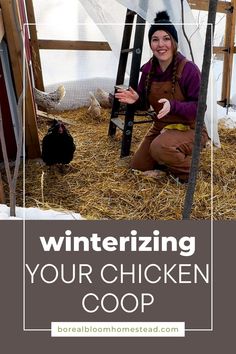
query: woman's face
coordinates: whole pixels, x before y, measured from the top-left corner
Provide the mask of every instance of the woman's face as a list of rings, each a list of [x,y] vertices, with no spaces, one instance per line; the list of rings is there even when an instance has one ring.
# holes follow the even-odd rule
[[[174,52],[174,48],[173,43],[171,39],[171,36],[166,32],[162,30],[155,31],[151,38],[151,43],[150,43],[154,56],[159,60],[157,61],[165,63],[164,62],[169,64],[172,61]]]

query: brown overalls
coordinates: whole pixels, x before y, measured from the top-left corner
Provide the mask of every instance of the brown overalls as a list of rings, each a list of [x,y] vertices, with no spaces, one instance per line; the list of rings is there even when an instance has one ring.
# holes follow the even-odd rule
[[[156,169],[158,165],[165,165],[170,173],[184,181],[187,181],[189,174],[191,163],[191,157],[194,141],[195,129],[194,131],[195,121],[195,117],[191,117],[188,121],[181,116],[168,114],[168,115],[160,119],[155,119],[153,124],[145,136],[134,156],[131,162],[131,168],[143,171]],[[181,76],[185,64],[188,60],[184,59],[179,63],[176,74],[175,92],[173,96],[172,91],[172,84],[170,81],[164,82],[153,82],[150,89],[149,102],[157,114],[163,106],[163,104],[158,103],[158,99],[165,98],[169,100],[173,99],[181,101],[186,101],[178,82]],[[191,129],[184,131],[173,129],[161,132],[164,127],[170,124],[175,124],[177,123],[181,123],[190,127]],[[208,139],[207,133],[204,127],[202,135],[202,146],[204,146]]]

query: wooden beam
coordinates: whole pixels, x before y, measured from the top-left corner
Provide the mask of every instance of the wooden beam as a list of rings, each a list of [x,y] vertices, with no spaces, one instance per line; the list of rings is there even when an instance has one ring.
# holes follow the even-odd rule
[[[85,41],[55,40],[38,40],[39,49],[43,49],[62,50],[86,50],[107,51],[111,51],[111,49],[110,45],[106,42]]]
[[[223,72],[222,83],[221,102],[225,102],[225,106],[228,106],[230,98],[231,87],[232,73],[233,64],[234,48],[235,33],[236,19],[236,0],[231,0],[230,4],[232,8],[232,12],[229,12],[226,16],[226,23],[225,32],[224,45],[228,50],[228,52],[224,52],[224,59]]]
[[[55,115],[56,114],[50,114],[40,110],[37,110],[37,117],[46,119],[47,120],[52,120],[56,119],[62,121],[62,122],[67,124],[70,125],[78,126],[80,124],[76,123],[75,123],[70,120],[64,118],[60,115],[59,114]]]
[[[218,47],[214,46],[213,49],[213,53],[216,54],[224,54],[228,52],[228,48],[226,47],[220,46]],[[233,53],[236,53],[236,46],[234,46],[233,49]]]
[[[44,86],[42,72],[40,56],[39,49],[38,40],[37,36],[36,23],[33,4],[32,0],[28,0],[25,2],[26,6],[28,23],[30,23],[29,27],[28,25],[30,36],[31,52],[33,69],[35,85],[36,88],[42,91],[45,91]]]
[[[0,8],[0,43],[5,33],[5,31],[3,21],[2,12]]]
[[[21,51],[22,39],[22,35],[20,27],[19,14],[16,10],[15,6],[16,2],[12,0],[0,0],[0,4],[2,11],[3,18],[9,52],[11,66],[13,74],[13,77],[17,100],[20,97],[23,91],[23,81],[25,77],[25,119],[26,145],[27,157],[32,158],[36,158],[41,156],[36,119],[36,111],[32,92],[32,88],[30,78],[28,64],[24,58],[25,62],[26,72],[23,74],[23,55]],[[18,25],[16,22],[18,19]]]
[[[187,0],[189,4],[189,5],[192,9],[197,10],[208,11],[209,5],[209,0]],[[230,2],[220,1],[218,1],[217,8],[217,12],[223,13],[227,13],[230,10],[231,6]]]
[[[13,72],[14,80],[17,96],[18,99],[22,91],[22,77],[21,52],[19,40],[19,34],[16,28],[12,1],[6,0],[8,1],[0,0],[0,4],[1,6],[7,42],[10,56],[11,67]]]

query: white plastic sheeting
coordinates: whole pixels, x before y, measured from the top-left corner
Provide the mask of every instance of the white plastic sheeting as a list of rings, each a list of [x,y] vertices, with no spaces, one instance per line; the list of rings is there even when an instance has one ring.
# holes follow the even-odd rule
[[[37,34],[39,39],[81,40],[90,41],[107,41],[107,40],[82,5],[83,1],[73,0],[33,0],[34,7],[37,26]],[[118,64],[118,59],[113,51],[86,51],[64,50],[41,50],[40,52],[42,69],[45,86],[53,84],[57,84],[66,81],[73,81],[96,77],[104,77],[115,78]],[[121,33],[123,29],[119,25]]]
[[[75,95],[79,101],[84,92],[93,91],[92,87],[84,90],[84,84],[97,82],[93,78],[101,78],[99,87],[105,89],[104,85],[113,88],[116,75],[123,30],[123,24],[127,7],[135,11],[147,20],[146,32],[158,11],[167,10],[172,21],[175,25],[179,36],[179,49],[187,58],[191,59],[188,43],[182,32],[181,1],[158,0],[66,0],[34,0],[38,37],[50,39],[55,38],[59,39],[108,41],[113,52],[83,51],[41,51],[42,68],[45,84],[50,86],[47,91],[52,89],[51,84],[66,83],[69,89],[64,100],[61,104],[61,109],[77,107],[77,103],[68,94]],[[195,62],[201,69],[204,45],[202,39],[187,1],[184,0],[184,27],[187,34],[190,39]],[[205,120],[209,134],[215,145],[220,146],[217,125],[216,97],[213,80],[209,81],[209,93],[207,103],[208,108]],[[142,63],[146,61],[152,55],[145,35]],[[65,106],[69,100],[73,106]],[[104,83],[109,79],[109,85]],[[74,88],[75,94],[71,93]]]
[[[182,26],[183,21],[181,15],[181,1],[179,0],[174,1],[170,0],[116,0],[121,4],[135,11],[141,16],[146,19],[149,24],[151,24],[157,12],[167,10],[171,20],[174,23],[178,33],[179,41],[179,49],[187,58],[191,59],[188,43],[183,33]],[[186,0],[184,0],[184,27],[188,38],[191,42],[194,55],[194,60],[199,67],[201,67],[203,51],[203,46],[201,38],[191,10]]]

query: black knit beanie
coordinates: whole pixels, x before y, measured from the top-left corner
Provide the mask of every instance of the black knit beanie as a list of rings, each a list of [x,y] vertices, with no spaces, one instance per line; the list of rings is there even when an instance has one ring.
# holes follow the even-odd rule
[[[177,32],[173,24],[171,23],[170,18],[167,12],[165,11],[161,11],[163,12],[159,12],[156,14],[156,18],[154,20],[154,24],[152,24],[149,30],[148,36],[149,42],[150,45],[152,36],[156,31],[161,30],[162,30],[170,34],[177,43],[178,43],[178,37]]]

